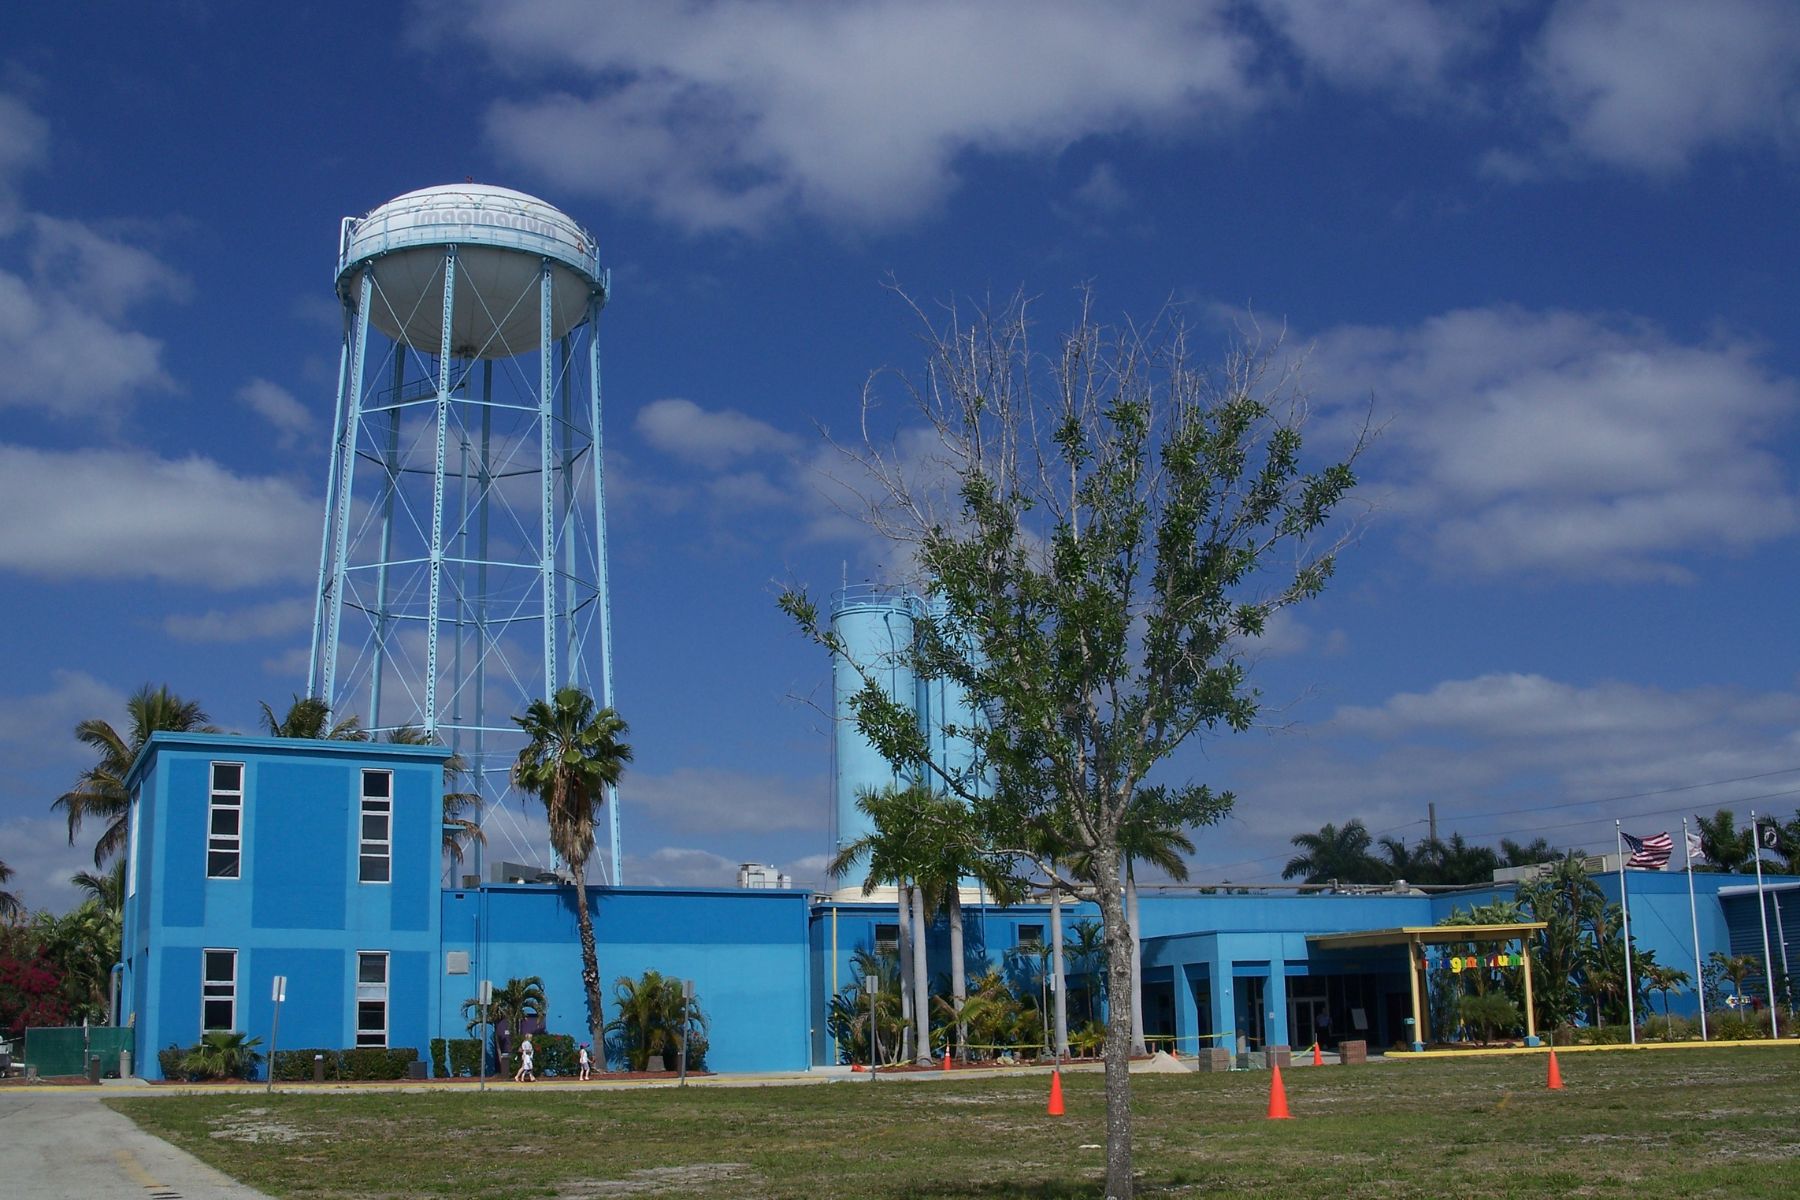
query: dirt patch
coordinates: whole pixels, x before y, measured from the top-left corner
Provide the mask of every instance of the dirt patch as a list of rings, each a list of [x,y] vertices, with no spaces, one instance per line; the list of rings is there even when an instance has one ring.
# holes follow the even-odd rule
[[[611,1180],[581,1180],[564,1182],[558,1192],[558,1200],[598,1200],[618,1196],[650,1196],[668,1194],[688,1194],[705,1185],[737,1177],[750,1170],[749,1164],[740,1163],[705,1163],[641,1169],[623,1179]]]
[[[242,1110],[214,1123],[215,1127],[209,1134],[212,1139],[258,1144],[285,1144],[302,1140],[306,1135],[301,1131],[281,1122],[267,1119],[270,1109],[258,1107]]]

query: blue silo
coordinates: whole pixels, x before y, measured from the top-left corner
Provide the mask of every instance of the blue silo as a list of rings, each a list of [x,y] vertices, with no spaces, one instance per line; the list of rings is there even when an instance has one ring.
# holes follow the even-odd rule
[[[946,729],[967,730],[977,727],[977,719],[969,703],[966,692],[957,683],[941,678],[916,680],[915,711],[927,739],[932,761],[946,774],[958,780],[965,789],[980,789],[976,779],[976,746],[964,736],[948,734]],[[924,616],[941,626],[947,617],[947,607],[940,598],[914,602]],[[933,773],[933,778],[927,782],[937,790],[944,790],[944,782]]]
[[[832,625],[846,651],[833,659],[834,758],[834,850],[838,850],[873,831],[868,818],[855,807],[858,792],[906,782],[857,728],[851,716],[851,698],[864,687],[867,675],[898,703],[916,704],[918,692],[911,661],[917,600],[909,594],[870,586],[843,589],[833,599]],[[861,883],[846,877],[843,884]]]

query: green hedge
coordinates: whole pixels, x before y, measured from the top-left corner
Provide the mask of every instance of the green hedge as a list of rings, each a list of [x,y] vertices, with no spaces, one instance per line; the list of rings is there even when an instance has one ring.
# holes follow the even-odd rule
[[[167,1080],[186,1080],[187,1074],[182,1064],[189,1049],[173,1044],[157,1052],[158,1063],[162,1077]]]
[[[471,1038],[453,1039],[433,1038],[429,1046],[433,1078],[472,1077],[480,1070],[482,1044],[480,1040]]]
[[[535,1034],[533,1041],[535,1052],[535,1073],[541,1076],[569,1076],[578,1073],[575,1039],[571,1035],[546,1033]]]
[[[346,1049],[304,1048],[276,1052],[270,1070],[275,1081],[312,1081],[315,1056],[324,1056],[324,1077],[329,1081],[399,1080],[407,1077],[409,1064],[418,1060],[418,1050],[412,1047],[381,1048],[376,1046]]]

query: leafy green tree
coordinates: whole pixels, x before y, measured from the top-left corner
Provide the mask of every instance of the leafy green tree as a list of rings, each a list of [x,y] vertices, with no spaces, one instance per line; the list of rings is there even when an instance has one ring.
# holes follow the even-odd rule
[[[1433,844],[1433,851],[1437,861],[1436,882],[1452,885],[1486,883],[1491,882],[1493,873],[1501,863],[1492,848],[1471,844],[1459,833],[1453,833],[1447,842]]]
[[[1483,1042],[1492,1042],[1496,1031],[1509,1031],[1518,1025],[1522,1019],[1518,1005],[1501,991],[1477,994],[1473,993],[1462,996],[1459,1005],[1459,1014],[1463,1022],[1477,1029]]]
[[[1737,829],[1735,815],[1730,809],[1720,808],[1711,819],[1697,814],[1695,818],[1703,855],[1715,870],[1735,873],[1748,869],[1755,851],[1752,829]]]
[[[1030,347],[1023,299],[1001,310],[929,331],[929,382],[899,383],[937,444],[923,477],[876,438],[853,456],[870,481],[872,521],[916,563],[936,604],[915,623],[914,676],[956,687],[982,719],[969,728],[921,729],[912,707],[889,696],[871,670],[852,704],[858,728],[904,776],[929,779],[966,802],[990,848],[1012,854],[1040,884],[1098,904],[1107,938],[1111,1003],[1106,1037],[1107,1195],[1132,1195],[1130,1093],[1132,935],[1121,886],[1126,862],[1120,831],[1149,777],[1192,737],[1252,726],[1260,705],[1246,678],[1246,657],[1274,612],[1321,592],[1333,571],[1337,546],[1322,531],[1355,480],[1347,460],[1309,471],[1302,458],[1299,398],[1269,356],[1238,353],[1215,372],[1198,368],[1179,328],[1104,328],[1085,313],[1047,361]],[[803,591],[789,590],[781,605],[818,643],[863,669]],[[1185,827],[1216,817],[1226,799],[1192,783],[1167,787],[1167,806]],[[1045,822],[1071,832],[1086,860],[1085,874],[1052,863],[1036,849],[1032,829]],[[968,739],[977,750],[968,772],[932,760],[931,745],[940,734]]]
[[[1728,955],[1715,950],[1709,957],[1718,967],[1722,977],[1731,983],[1733,996],[1744,999],[1744,985],[1747,979],[1760,973],[1762,969],[1761,959],[1753,955]]]
[[[511,773],[515,786],[544,803],[551,845],[573,875],[591,1043],[601,1045],[604,1025],[596,948],[584,870],[595,845],[594,830],[609,791],[616,786],[634,752],[622,739],[629,727],[611,708],[596,709],[594,699],[578,688],[562,688],[551,701],[533,700],[524,716],[513,718],[528,737]]]
[[[127,701],[128,729],[123,735],[104,719],[90,718],[76,725],[76,737],[94,751],[97,761],[79,775],[76,786],[53,802],[52,808],[65,812],[71,846],[86,820],[105,821],[105,827],[95,846],[94,860],[97,867],[124,850],[128,832],[129,797],[123,781],[142,746],[153,732],[218,732],[198,704],[173,694],[166,685],[154,688],[146,685]]]
[[[121,939],[120,912],[92,898],[61,915],[39,912],[30,924],[31,933],[42,956],[58,973],[60,994],[72,1020],[104,1024],[109,1018],[111,970],[119,958]]]
[[[14,921],[23,916],[25,911],[24,906],[14,893],[0,886],[0,921]],[[0,885],[8,884],[15,873],[4,861],[0,861]]]
[[[1382,881],[1405,881],[1413,883],[1429,883],[1435,880],[1436,866],[1427,852],[1427,843],[1421,841],[1416,848],[1409,846],[1402,838],[1384,837],[1379,840]]]
[[[1606,909],[1604,894],[1585,869],[1583,855],[1572,850],[1544,873],[1519,886],[1517,900],[1533,920],[1545,922],[1547,927],[1528,942],[1533,960],[1537,1023],[1546,1029],[1570,1023],[1582,1009],[1579,986],[1591,954],[1590,930]]]
[[[1370,854],[1371,836],[1360,819],[1352,819],[1341,828],[1328,822],[1315,833],[1302,833],[1291,838],[1291,844],[1303,851],[1289,860],[1282,872],[1283,879],[1303,878],[1306,883],[1366,883],[1379,881],[1380,868]]]
[[[261,727],[268,736],[278,738],[297,738],[321,740],[367,741],[369,734],[361,728],[360,718],[353,715],[333,723],[329,704],[321,697],[303,697],[295,694],[286,713],[278,717],[267,702],[259,702]]]

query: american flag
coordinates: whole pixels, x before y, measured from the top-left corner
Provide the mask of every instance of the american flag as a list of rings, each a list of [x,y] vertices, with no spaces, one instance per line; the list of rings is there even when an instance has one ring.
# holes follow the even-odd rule
[[[1626,864],[1630,868],[1659,870],[1666,868],[1672,854],[1673,842],[1670,833],[1663,832],[1640,839],[1628,834],[1622,834],[1623,840],[1632,852]]]

